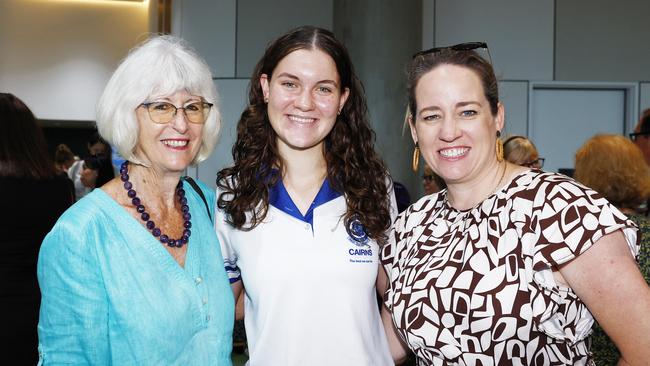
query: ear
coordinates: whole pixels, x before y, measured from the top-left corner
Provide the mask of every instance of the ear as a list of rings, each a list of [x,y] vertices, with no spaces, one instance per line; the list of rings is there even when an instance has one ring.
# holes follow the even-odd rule
[[[408,123],[413,141],[416,145],[418,142],[417,131],[416,129],[415,122],[411,113],[410,112],[406,118],[407,123]]]
[[[266,101],[268,101],[269,97],[269,79],[267,74],[261,74],[260,77],[260,85],[262,89],[265,102]]]
[[[505,110],[503,104],[500,102],[498,102],[497,111],[497,113],[495,117],[495,126],[498,131],[500,131],[504,128],[505,124]]]
[[[339,110],[338,108],[339,114],[348,99],[350,93],[350,89],[346,87],[343,91],[340,97],[339,106]]]

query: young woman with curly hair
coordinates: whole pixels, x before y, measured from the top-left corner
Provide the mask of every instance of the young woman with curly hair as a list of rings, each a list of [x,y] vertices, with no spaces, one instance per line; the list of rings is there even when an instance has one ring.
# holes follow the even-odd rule
[[[237,140],[233,148],[234,165],[218,173],[216,228],[235,296],[245,287],[245,321],[251,364],[288,365],[387,365],[392,363],[376,303],[375,286],[378,270],[378,249],[385,241],[394,207],[386,168],[374,149],[374,133],[369,125],[363,87],[355,74],[346,48],[327,30],[307,26],[294,29],[272,42],[255,68],[250,83],[249,104],[242,114],[238,124]]]

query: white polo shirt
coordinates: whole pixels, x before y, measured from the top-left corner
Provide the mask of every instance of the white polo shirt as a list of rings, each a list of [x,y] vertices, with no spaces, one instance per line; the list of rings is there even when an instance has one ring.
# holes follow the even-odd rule
[[[329,366],[334,365],[376,366],[393,365],[378,309],[375,286],[377,276],[379,247],[375,242],[368,239],[357,220],[354,225],[352,238],[346,231],[342,217],[346,210],[345,197],[331,188],[326,179],[305,217],[300,213],[281,182],[271,189],[269,210],[264,221],[251,231],[236,230],[226,223],[223,211],[216,209],[216,230],[220,241],[226,268],[232,283],[242,279],[246,290],[245,307],[245,324],[249,350],[249,365],[263,365]]]

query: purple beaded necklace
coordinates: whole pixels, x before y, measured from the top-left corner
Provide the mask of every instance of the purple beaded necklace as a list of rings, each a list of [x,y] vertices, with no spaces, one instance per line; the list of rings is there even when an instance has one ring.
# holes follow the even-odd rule
[[[153,236],[159,239],[160,242],[170,247],[175,247],[180,248],[188,242],[191,234],[191,217],[187,203],[187,199],[185,196],[185,191],[182,187],[182,181],[179,182],[176,188],[176,196],[178,196],[184,221],[183,225],[184,229],[181,238],[176,239],[172,239],[167,235],[162,233],[150,217],[141,201],[129,180],[128,169],[128,161],[125,161],[120,168],[120,178],[124,183],[124,187],[132,203],[136,208],[137,212],[141,214],[140,217],[145,223],[146,228],[150,230]]]

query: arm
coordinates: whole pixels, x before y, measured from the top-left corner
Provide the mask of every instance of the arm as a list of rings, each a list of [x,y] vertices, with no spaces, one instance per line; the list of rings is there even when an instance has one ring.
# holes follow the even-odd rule
[[[621,358],[619,365],[636,365],[645,364],[650,358],[650,316],[650,289],[641,275],[621,231],[616,231],[601,238],[588,250],[559,268],[561,274],[569,285],[586,305],[621,352]]]
[[[392,321],[391,315],[382,300],[381,309],[381,318],[387,338],[391,355],[395,363],[399,364],[405,361],[408,355],[407,348],[402,342],[396,330]],[[376,288],[380,298],[384,298],[383,297],[388,285],[388,279],[385,271],[381,264],[379,266]]]
[[[241,280],[231,283],[231,286],[235,300],[236,305],[235,306],[235,319],[240,320],[244,318],[244,303],[245,291],[243,291],[243,284]]]
[[[235,302],[235,319],[240,320],[244,318],[244,299],[245,293],[240,271],[237,265],[238,255],[230,239],[230,233],[233,229],[226,221],[224,212],[216,206],[216,197],[218,197],[218,192],[214,192],[212,196],[213,200],[213,213],[215,229],[219,242],[222,256],[226,273],[229,279]]]
[[[38,276],[42,297],[38,328],[40,357],[43,365],[54,364],[110,364],[108,328],[108,307],[100,268],[93,245],[87,242],[83,233],[87,231],[76,227],[70,220],[61,220],[44,240],[39,256],[38,267]]]

